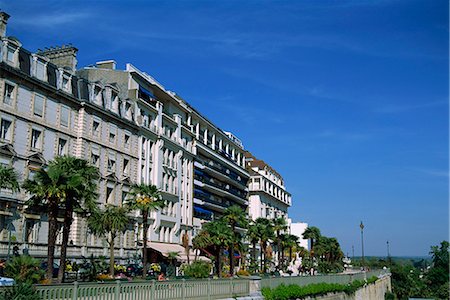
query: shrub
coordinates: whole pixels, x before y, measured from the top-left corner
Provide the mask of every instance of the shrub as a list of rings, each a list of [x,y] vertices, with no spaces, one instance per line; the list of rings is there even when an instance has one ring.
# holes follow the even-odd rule
[[[208,278],[209,275],[211,271],[211,266],[209,263],[201,261],[195,261],[190,265],[186,266],[184,270],[184,275],[189,277],[198,278]]]
[[[43,277],[45,271],[41,269],[39,261],[31,257],[26,255],[25,255],[15,257],[10,261],[6,264],[5,271],[5,275],[14,279],[18,283],[34,284],[39,282]]]
[[[287,300],[291,299],[304,298],[310,296],[318,296],[325,295],[329,293],[336,293],[343,292],[349,295],[354,293],[360,288],[364,286],[366,282],[357,280],[356,280],[347,285],[339,284],[323,283],[311,284],[304,286],[300,286],[292,284],[287,286],[283,284],[273,289],[267,288],[263,288],[262,292],[264,299],[271,300]],[[377,277],[371,277],[367,282],[374,283],[377,279]]]
[[[115,279],[111,276],[112,275],[107,274],[100,274],[96,276],[96,279],[100,281],[110,281]]]
[[[34,288],[31,284],[23,283],[19,283],[11,287],[7,287],[3,288],[0,292],[0,300],[38,300],[42,299],[40,297]]]
[[[250,276],[250,274],[247,270],[241,269],[237,272],[238,277],[239,276]]]

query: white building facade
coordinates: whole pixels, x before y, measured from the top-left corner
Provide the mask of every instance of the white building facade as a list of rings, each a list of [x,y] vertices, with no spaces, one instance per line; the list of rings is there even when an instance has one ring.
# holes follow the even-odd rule
[[[296,236],[299,238],[298,241],[300,246],[308,250],[309,241],[308,240],[303,238],[303,234],[306,229],[308,228],[308,224],[306,223],[300,222],[290,223],[290,232],[291,234]]]
[[[249,216],[253,221],[260,217],[269,219],[284,218],[288,224],[288,209],[292,204],[291,194],[285,189],[284,181],[280,174],[263,161],[256,158],[250,152],[246,152],[245,155],[246,163],[246,167],[249,172],[250,176],[248,187],[249,187]]]
[[[76,47],[65,46],[32,53],[23,48],[18,39],[6,37],[6,26],[9,16],[5,13],[0,13],[0,163],[14,168],[20,176],[20,183],[57,156],[70,155],[88,160],[99,169],[101,176],[98,186],[98,205],[122,205],[133,183],[153,184],[160,188],[166,207],[150,214],[149,247],[162,254],[165,250],[185,252],[181,245],[182,235],[187,234],[190,240],[201,227],[202,223],[219,217],[227,207],[237,203],[246,212],[248,208],[247,192],[248,172],[245,168],[245,152],[239,139],[221,130],[175,93],[167,90],[152,77],[128,63],[124,70],[117,70],[115,61],[101,61],[94,66],[77,70]],[[14,245],[36,257],[45,257],[47,252],[47,220],[45,214],[30,210],[24,205],[29,196],[23,190],[15,194],[3,189],[0,193],[0,256],[5,256]],[[90,234],[83,218],[75,216],[70,232],[68,258],[75,259],[90,256],[108,255],[106,242]],[[141,216],[136,212],[126,231],[117,238],[116,259],[124,261],[139,253],[142,243]],[[57,244],[62,242],[59,234]],[[56,256],[60,253],[57,245]]]

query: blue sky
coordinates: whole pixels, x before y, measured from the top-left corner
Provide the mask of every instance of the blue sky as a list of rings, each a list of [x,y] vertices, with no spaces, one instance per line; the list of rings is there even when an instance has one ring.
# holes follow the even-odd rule
[[[271,165],[283,175],[288,189],[293,195],[293,205],[288,212],[293,221],[304,221],[319,227],[324,235],[337,237],[344,251],[350,254],[354,244],[356,256],[361,252],[359,224],[361,220],[365,223],[365,254],[370,255],[386,255],[386,240],[390,241],[391,255],[427,255],[430,246],[448,238],[448,128],[449,7],[447,1],[209,1],[96,1],[0,1],[0,8],[11,15],[7,33],[17,37],[29,50],[70,43],[78,48],[79,68],[106,59],[115,59],[121,69],[128,61],[153,76],[168,89],[175,91],[224,130],[230,130],[242,139],[246,148]]]

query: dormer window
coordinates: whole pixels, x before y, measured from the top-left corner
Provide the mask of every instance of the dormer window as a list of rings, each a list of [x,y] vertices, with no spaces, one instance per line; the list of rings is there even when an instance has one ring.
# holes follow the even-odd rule
[[[65,74],[63,74],[62,79],[62,87],[61,85],[62,90],[66,91],[67,92],[71,92],[70,78],[71,77]]]
[[[46,73],[45,62],[38,60],[37,59],[36,64],[35,74],[36,78],[37,78],[44,81],[46,80]]]
[[[8,46],[7,48],[6,59],[8,62],[13,63],[15,62],[15,55],[16,49],[12,47]]]
[[[111,94],[111,110],[114,112],[118,113],[119,109],[119,101],[118,94],[114,91],[112,91]]]
[[[98,105],[102,106],[103,104],[103,100],[102,89],[98,86],[96,86],[94,90],[94,102]]]

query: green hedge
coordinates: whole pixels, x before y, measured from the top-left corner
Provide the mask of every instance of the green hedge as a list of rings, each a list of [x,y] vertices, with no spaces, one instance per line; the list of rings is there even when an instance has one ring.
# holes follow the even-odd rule
[[[286,285],[282,284],[274,289],[266,288],[262,288],[262,294],[266,300],[288,300],[293,299],[304,298],[310,296],[318,296],[325,295],[329,293],[336,293],[343,292],[347,294],[351,294],[355,293],[358,289],[364,286],[366,282],[357,280],[356,280],[346,285],[342,284],[322,283],[315,284],[311,284],[304,286],[295,285],[295,284],[290,285]],[[373,283],[378,279],[375,276],[368,279],[367,284]]]

